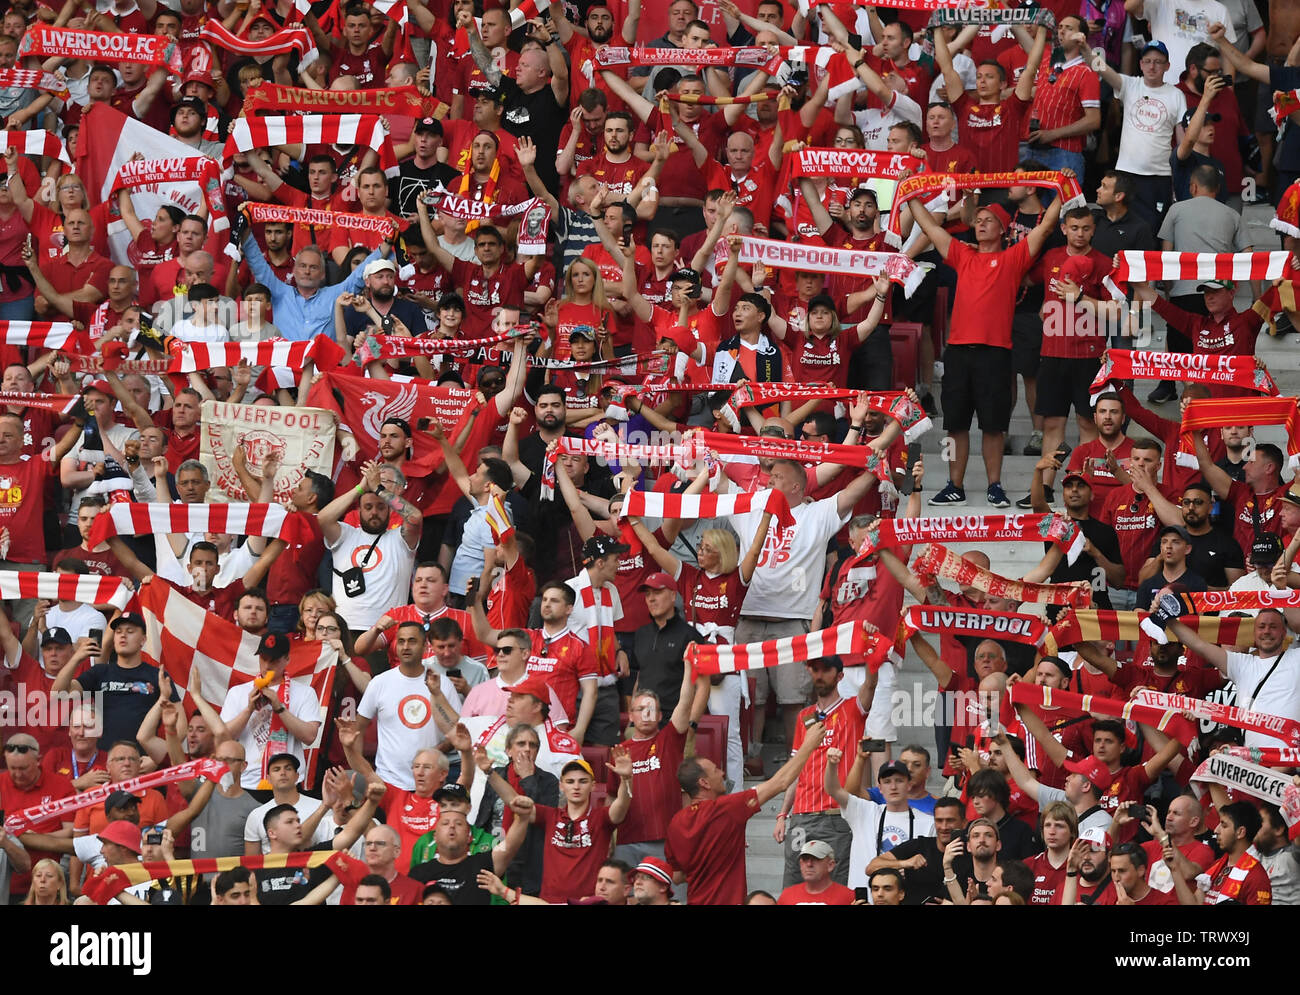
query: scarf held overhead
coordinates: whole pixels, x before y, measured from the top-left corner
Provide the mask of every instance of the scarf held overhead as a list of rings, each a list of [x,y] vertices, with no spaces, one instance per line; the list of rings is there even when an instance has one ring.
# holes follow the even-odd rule
[[[11,391],[0,391],[0,405],[35,409],[63,415],[69,414],[81,399],[78,395],[60,395]]]
[[[1084,203],[1084,198],[1077,178],[1069,177],[1058,171],[957,174],[927,173],[909,177],[901,182],[895,195],[885,236],[886,242],[896,248],[902,246],[901,223],[901,209],[904,203],[916,197],[928,198],[940,194],[950,182],[958,191],[985,189],[1006,189],[1017,186],[1029,186],[1053,191],[1062,199],[1062,211]]]
[[[859,149],[823,148],[815,147],[800,150],[795,157],[792,173],[793,177],[869,178],[901,179],[925,171],[925,161],[909,155]]]
[[[255,202],[248,202],[247,207],[250,219],[253,223],[280,222],[308,225],[324,228],[345,227],[357,231],[382,234],[391,234],[393,227],[393,220],[385,216],[374,216]]]
[[[279,505],[253,503],[185,504],[120,502],[112,504],[95,519],[88,542],[91,547],[114,536],[135,536],[192,532],[201,533],[210,532],[281,539],[291,546],[312,542],[315,537],[308,514],[289,512]]]
[[[263,40],[256,41],[231,33],[220,21],[210,17],[204,23],[199,33],[199,42],[206,42],[232,53],[264,60],[269,57],[297,51],[299,57],[299,68],[306,68],[318,59],[320,53],[309,30],[302,27],[284,27]],[[246,94],[244,105],[246,113],[251,115],[254,111],[254,90]],[[324,93],[336,91],[308,91]]]
[[[283,145],[303,144],[314,145],[366,145],[378,154],[380,167],[390,179],[397,175],[398,165],[387,130],[377,115],[335,114],[301,116],[243,118],[233,121],[222,157],[228,164],[237,153]]]
[[[60,352],[79,353],[89,353],[91,349],[90,341],[84,330],[75,329],[71,322],[6,320],[0,322],[0,329],[5,344],[20,347],[49,349]]]
[[[1271,736],[1282,740],[1292,747],[1300,746],[1300,722],[1289,718],[1188,696],[1163,693],[1143,688],[1136,693],[1135,700],[1147,706],[1189,713],[1197,718]]]
[[[693,520],[733,516],[761,510],[770,513],[782,529],[796,524],[785,495],[773,488],[746,494],[670,494],[658,492],[632,491],[626,495],[619,517],[640,517],[684,519]]]
[[[1170,380],[1211,385],[1229,385],[1253,390],[1274,397],[1279,393],[1277,386],[1261,359],[1252,355],[1226,355],[1202,353],[1173,353],[1118,349],[1108,349],[1103,363],[1090,387],[1090,399],[1095,401],[1111,381],[1140,380]]]
[[[1091,713],[1143,723],[1162,731],[1168,728],[1185,729],[1173,723],[1179,712],[1134,700],[1124,701],[1096,695],[1082,694],[1030,684],[1021,680],[1010,687],[1010,699],[1013,704],[1038,705],[1047,708],[1058,708],[1064,711],[1082,715]]]
[[[311,113],[396,115],[405,117],[442,119],[449,113],[450,107],[436,98],[423,96],[415,86],[354,90],[319,90],[264,83],[248,92],[244,102],[245,112],[250,115],[260,110],[303,111]]]
[[[1194,782],[1218,784],[1264,800],[1279,807],[1289,828],[1288,837],[1293,840],[1300,834],[1300,787],[1295,786],[1291,777],[1224,753],[1214,753],[1200,764],[1190,779]]]
[[[1083,642],[1138,642],[1148,637],[1140,625],[1148,616],[1148,612],[1086,609],[1079,609],[1065,613],[1049,630],[1044,646],[1046,653],[1054,654]],[[1200,637],[1213,644],[1246,648],[1254,644],[1254,618],[1205,615],[1183,619],[1184,623],[1197,632]]]
[[[1183,411],[1178,451],[1175,457],[1177,465],[1194,469],[1198,466],[1194,445],[1194,434],[1203,429],[1237,425],[1257,427],[1261,425],[1279,425],[1285,428],[1287,435],[1288,466],[1293,470],[1300,468],[1300,437],[1297,433],[1298,410],[1296,397],[1238,397],[1229,399],[1201,398],[1192,400]]]
[[[927,587],[940,578],[951,580],[960,585],[974,587],[989,596],[1025,603],[1085,606],[1091,602],[1091,587],[1087,581],[1052,584],[1037,584],[1007,579],[975,565],[958,554],[935,542],[931,542],[924,551],[910,566],[913,572]]]
[[[119,609],[123,609],[133,592],[130,582],[124,578],[91,574],[2,571],[0,575],[0,598],[11,600],[39,598],[55,601],[70,600],[93,606],[109,604]]]
[[[1032,615],[983,609],[960,609],[913,605],[907,608],[903,616],[904,640],[919,631],[1015,642],[1041,647],[1047,632],[1047,626],[1041,618]]]
[[[114,63],[128,62],[166,69],[173,75],[180,76],[184,69],[180,47],[169,38],[155,35],[91,31],[68,28],[56,28],[39,22],[28,28],[19,46],[18,55],[19,60],[35,56]]]
[[[685,660],[700,675],[725,674],[754,669],[764,669],[790,663],[804,662],[828,656],[864,657],[866,665],[875,673],[886,662],[897,659],[892,640],[874,629],[868,629],[868,623],[854,621],[801,635],[753,643],[733,645],[705,643],[693,643],[686,649]]]
[[[740,263],[751,266],[759,262],[771,268],[852,275],[887,275],[891,281],[902,286],[906,297],[911,297],[925,277],[927,269],[901,252],[877,252],[803,244],[748,236],[741,236]]]
[[[927,518],[880,518],[870,529],[859,551],[859,557],[866,558],[881,549],[944,541],[971,542],[1049,541],[1058,547],[1072,565],[1084,548],[1084,536],[1075,522],[1056,513],[1045,514],[985,515],[981,514],[946,516]]]

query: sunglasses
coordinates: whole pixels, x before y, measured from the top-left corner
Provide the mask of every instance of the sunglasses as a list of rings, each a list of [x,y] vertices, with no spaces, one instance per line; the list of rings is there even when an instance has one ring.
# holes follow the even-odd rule
[[[518,648],[513,646],[496,646],[495,650],[497,654],[510,654],[518,651]]]
[[[24,754],[37,751],[38,747],[22,744],[15,744],[11,743],[5,745],[4,752],[9,753],[13,753]]]

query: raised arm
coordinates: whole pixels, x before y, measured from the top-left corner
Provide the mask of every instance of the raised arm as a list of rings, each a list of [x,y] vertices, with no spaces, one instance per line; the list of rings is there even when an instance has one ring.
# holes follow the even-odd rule
[[[814,751],[821,743],[825,735],[825,725],[818,721],[807,729],[803,743],[795,755],[791,757],[773,777],[759,784],[756,789],[759,805],[763,805],[784,792],[794,784],[800,772]]]
[[[1228,651],[1223,647],[1205,640],[1196,631],[1179,620],[1173,620],[1168,626],[1180,643],[1187,649],[1197,654],[1221,672],[1224,676],[1228,676]]]
[[[1001,749],[1002,755],[1007,765],[1007,769],[1017,785],[1025,794],[1036,802],[1040,799],[1038,791],[1040,783],[1014,751],[1004,729],[995,739]]]
[[[1015,94],[1020,100],[1027,102],[1031,100],[1033,95],[1035,79],[1045,51],[1048,37],[1048,30],[1046,26],[1040,25],[1037,29],[1032,49],[1029,51],[1026,65],[1015,88]]]
[[[824,775],[824,790],[834,799],[842,811],[847,806],[851,797],[850,792],[841,784],[838,772],[839,766],[844,757],[843,751],[837,748],[828,748],[826,752],[826,761]]]

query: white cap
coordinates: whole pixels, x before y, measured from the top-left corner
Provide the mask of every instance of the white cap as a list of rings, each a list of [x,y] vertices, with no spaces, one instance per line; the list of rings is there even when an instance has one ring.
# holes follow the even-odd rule
[[[386,270],[397,272],[397,267],[393,260],[388,258],[381,258],[372,261],[366,265],[363,272],[363,277],[368,278],[375,273]]]

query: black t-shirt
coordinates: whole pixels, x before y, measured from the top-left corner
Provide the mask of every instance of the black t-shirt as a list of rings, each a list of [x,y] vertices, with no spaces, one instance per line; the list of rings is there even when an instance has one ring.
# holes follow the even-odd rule
[[[555,165],[555,157],[550,151],[559,148],[559,138],[567,119],[566,107],[558,101],[549,82],[531,94],[525,93],[508,77],[503,77],[502,84],[506,91],[505,111],[502,120],[502,128],[516,137],[530,137],[539,149],[547,153],[538,155],[535,168],[539,178],[550,192],[559,193],[559,180]]]
[[[890,851],[890,855],[901,862],[919,854],[925,858],[927,864],[920,868],[903,868],[905,886],[904,905],[921,905],[929,898],[948,898],[948,892],[942,883],[943,873],[943,856],[934,837],[919,837],[899,845]]]
[[[389,311],[390,316],[406,325],[413,337],[419,337],[427,333],[428,327],[425,311],[413,302],[400,298],[395,298]],[[396,330],[388,332],[368,309],[364,312],[359,312],[350,307],[344,310],[345,324],[347,333],[355,337],[360,335],[370,326],[375,325],[381,334],[398,334]]]
[[[495,870],[491,851],[472,855],[455,864],[445,864],[436,858],[412,868],[409,877],[426,884],[436,882],[448,895],[453,905],[485,906],[491,903],[491,894],[478,886],[477,875],[482,870]]]
[[[1149,224],[1130,211],[1115,221],[1111,221],[1104,210],[1093,212],[1097,225],[1092,244],[1095,250],[1107,256],[1112,256],[1121,251],[1153,251],[1159,248]]]
[[[328,867],[322,865],[314,868],[274,868],[258,869],[254,871],[258,884],[258,901],[264,905],[290,905],[306,896],[311,890],[323,882],[331,873]],[[313,851],[328,851],[333,849],[333,842],[323,842],[308,848]]]
[[[1069,564],[1063,556],[1049,578],[1052,583],[1060,583],[1084,580],[1091,585],[1095,607],[1108,611],[1112,606],[1108,595],[1109,587],[1104,570],[1091,555],[1082,551],[1073,565]],[[1074,520],[1085,536],[1104,557],[1114,563],[1122,563],[1122,557],[1115,530],[1107,523],[1089,517]],[[1050,606],[1049,617],[1053,618],[1061,612],[1059,606]],[[1044,549],[1049,548],[1049,544],[1044,543]],[[1058,608],[1054,613],[1051,608]]]
[[[90,668],[76,680],[84,692],[103,693],[103,704],[101,710],[104,731],[98,742],[99,749],[110,749],[113,743],[122,740],[135,741],[140,725],[158,697],[158,669],[146,663],[133,668],[121,668],[115,659],[111,662],[98,664]],[[173,689],[171,701],[179,701],[178,693]]]
[[[1187,559],[1188,570],[1204,579],[1207,586],[1219,588],[1227,587],[1230,583],[1225,572],[1226,568],[1245,569],[1243,552],[1234,538],[1222,530],[1211,528],[1206,535],[1192,537],[1192,548]]]
[[[412,159],[400,163],[398,175],[389,181],[389,195],[396,212],[405,218],[417,214],[417,200],[423,191],[437,189],[440,185],[445,187],[461,174],[444,163],[436,163],[429,167],[417,167]]]
[[[998,824],[998,829],[1001,846],[999,853],[1000,859],[1010,859],[1023,860],[1042,850],[1035,843],[1033,830],[1024,822],[1008,813]]]
[[[1137,587],[1136,609],[1143,611],[1147,610],[1156,593],[1170,582],[1166,580],[1162,569],[1158,569],[1156,573]],[[1206,590],[1206,582],[1203,578],[1190,569],[1191,565],[1174,583],[1181,585],[1190,592],[1199,592]]]

